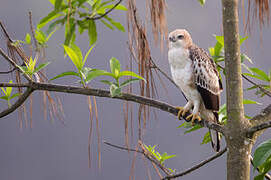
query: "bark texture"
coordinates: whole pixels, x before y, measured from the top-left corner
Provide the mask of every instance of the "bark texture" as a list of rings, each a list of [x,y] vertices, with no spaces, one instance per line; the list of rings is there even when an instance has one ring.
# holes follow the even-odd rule
[[[250,176],[250,161],[249,157],[251,152],[252,145],[252,141],[246,138],[246,131],[249,126],[248,120],[244,118],[243,97],[243,92],[241,71],[240,48],[239,40],[238,15],[238,0],[222,0],[223,16],[223,27],[225,50],[225,59],[226,81],[227,102],[227,106],[228,122],[226,128],[226,132],[225,136],[227,144],[228,149],[227,160],[227,180],[249,180]]]

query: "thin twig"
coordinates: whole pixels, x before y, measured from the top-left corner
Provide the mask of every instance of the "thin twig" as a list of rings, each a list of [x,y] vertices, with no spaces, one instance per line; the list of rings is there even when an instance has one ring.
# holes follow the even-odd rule
[[[5,35],[5,37],[7,37],[10,42],[14,42],[13,41],[10,37],[5,28],[2,22],[1,21],[0,19],[0,26]]]
[[[214,160],[224,154],[227,150],[227,148],[225,148],[213,156],[207,159],[192,167],[182,172],[171,176],[166,176],[168,177],[163,178],[163,180],[169,180],[179,177],[183,176],[196,170],[208,163]]]
[[[242,77],[247,81],[253,85],[257,87],[265,94],[270,97],[271,97],[271,92],[270,92],[265,89],[260,85],[251,80],[246,76],[242,74]],[[223,70],[224,70],[226,69],[222,66],[218,64],[216,65]]]
[[[5,110],[1,112],[0,113],[0,118],[1,118],[13,112],[14,111],[25,102],[26,99],[30,96],[33,91],[33,89],[31,88],[27,88],[27,89],[18,99],[12,106]]]
[[[29,23],[32,36],[32,38],[33,38],[36,49],[38,49],[38,43],[35,37],[35,32],[32,19],[32,13],[33,12],[29,11]]]
[[[242,77],[249,82],[260,89],[264,94],[270,97],[271,97],[271,92],[270,92],[265,89],[260,85],[254,82],[244,75],[242,73]]]
[[[107,15],[117,7],[123,0],[119,0],[114,6],[103,14],[99,16],[93,17],[87,17],[88,20],[97,20],[102,18],[106,16]]]
[[[110,146],[123,150],[135,152],[143,154],[145,157],[161,169],[165,174],[169,176],[170,175],[170,171],[165,167],[154,157],[152,157],[152,156],[144,147],[141,141],[138,142],[140,147],[141,147],[142,151],[133,149],[120,146],[109,143],[105,141],[104,142],[104,143]]]
[[[0,53],[4,58],[5,59],[15,68],[16,68],[21,72],[22,72],[24,76],[27,80],[31,82],[32,81],[30,77],[23,72],[19,67],[19,65],[17,65],[17,63],[10,58],[0,47]]]
[[[18,68],[14,68],[8,71],[0,71],[0,74],[7,74],[11,73]]]

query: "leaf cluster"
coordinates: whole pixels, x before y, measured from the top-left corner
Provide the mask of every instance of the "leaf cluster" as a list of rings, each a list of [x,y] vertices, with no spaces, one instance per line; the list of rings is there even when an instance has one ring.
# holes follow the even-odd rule
[[[160,163],[163,165],[164,165],[165,160],[170,159],[176,157],[176,155],[170,155],[165,152],[162,154],[161,154],[155,149],[157,145],[152,146],[150,145],[145,145],[144,143],[144,146],[152,156],[156,158],[159,162]],[[169,168],[168,169],[173,173],[176,171],[174,170],[173,170]]]
[[[110,92],[112,97],[118,96],[121,95],[121,88],[125,87],[126,86],[135,81],[141,80],[145,81],[145,79],[135,73],[131,71],[121,71],[121,66],[119,62],[116,58],[112,57],[110,60],[110,68],[111,72],[108,72],[104,70],[99,69],[95,69],[88,67],[84,67],[86,61],[90,53],[94,47],[94,45],[90,47],[84,58],[83,57],[82,53],[80,48],[74,44],[73,44],[69,47],[65,45],[63,45],[65,51],[76,68],[78,72],[72,71],[64,72],[58,75],[50,80],[54,80],[61,77],[68,76],[75,76],[80,78],[80,81],[85,87],[92,79],[102,76],[112,77],[115,81],[103,80],[101,82],[110,86]],[[125,76],[132,77],[134,77],[129,79],[122,82],[120,82],[120,78]]]
[[[11,87],[7,87],[5,88],[1,87],[2,93],[5,95],[1,96],[0,95],[0,99],[2,99],[6,101],[7,101],[9,108],[11,105],[10,101],[14,98],[19,96],[21,94],[19,93],[12,94],[12,92],[13,88]],[[9,84],[11,84],[14,82],[11,80],[10,79]]]
[[[41,19],[38,25],[38,30],[48,25],[48,28],[45,34],[49,35],[56,30],[57,27],[61,26],[65,26],[65,38],[64,45],[68,46],[74,43],[76,38],[76,33],[77,29],[80,34],[86,31],[88,32],[89,42],[90,46],[94,44],[97,40],[97,31],[96,24],[95,19],[96,21],[97,16],[101,16],[100,21],[107,27],[112,30],[116,29],[123,32],[126,31],[122,24],[109,17],[109,15],[105,13],[112,8],[116,10],[127,11],[126,7],[120,4],[114,7],[113,0],[104,1],[100,0],[50,0],[48,1],[55,7],[48,15]],[[39,36],[42,38],[42,34]],[[45,39],[43,38],[41,41]]]
[[[37,68],[36,66],[37,60],[37,58],[34,58],[33,60],[32,55],[29,59],[29,61],[24,63],[26,65],[24,66],[18,66],[22,72],[23,72],[27,75],[32,79],[33,74],[37,73],[38,72],[47,66],[50,62],[40,64]]]

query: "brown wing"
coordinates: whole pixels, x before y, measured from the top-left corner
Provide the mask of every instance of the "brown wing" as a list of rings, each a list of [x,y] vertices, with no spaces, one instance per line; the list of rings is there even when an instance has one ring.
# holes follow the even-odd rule
[[[193,63],[194,77],[195,84],[202,98],[206,109],[217,111],[219,110],[219,99],[220,93],[222,90],[222,84],[219,78],[219,75],[216,69],[215,63],[213,61],[209,55],[202,49],[196,46],[192,46],[189,50],[190,54],[190,59],[191,59]]]

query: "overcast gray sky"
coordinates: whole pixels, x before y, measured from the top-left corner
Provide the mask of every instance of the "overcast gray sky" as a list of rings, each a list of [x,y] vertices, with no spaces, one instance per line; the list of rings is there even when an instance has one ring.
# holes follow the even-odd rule
[[[96,138],[93,139],[92,168],[88,169],[88,151],[87,147],[89,123],[89,115],[86,97],[78,95],[58,94],[62,99],[65,116],[66,127],[57,119],[44,120],[40,92],[35,92],[33,105],[33,129],[28,128],[18,129],[18,113],[16,112],[0,120],[0,179],[7,180],[39,180],[56,179],[60,180],[89,179],[93,180],[118,179],[129,179],[133,154],[115,149],[102,144],[102,170],[97,169],[97,143]],[[177,155],[177,157],[166,162],[167,166],[178,171],[183,170],[214,154],[210,145],[200,145],[203,136],[207,129],[203,129],[194,133],[183,135],[184,129],[177,128],[181,123],[173,116],[163,112],[156,111],[158,119],[151,117],[144,135],[144,143],[152,145],[158,144],[159,151]],[[214,34],[221,35],[221,2],[216,0],[207,0],[206,5],[202,8],[196,0],[168,0],[167,18],[169,31],[179,28],[185,28],[190,32],[195,43],[205,49],[215,44]],[[49,2],[33,0],[2,0],[0,14],[0,20],[5,24],[13,39],[22,39],[29,30],[28,19],[28,11],[32,10],[33,20],[35,24],[51,10]],[[112,31],[106,28],[98,22],[98,42],[87,62],[88,66],[109,70],[109,59],[114,56],[120,60],[123,66],[128,63],[129,57],[127,45],[127,33]],[[124,127],[121,101],[102,98],[98,98],[99,116],[102,139],[115,144],[124,145]],[[255,24],[251,35],[242,49],[254,62],[253,66],[258,67],[267,72],[271,68],[270,53],[271,32],[269,27],[263,29],[263,41],[261,45],[257,24]],[[47,59],[52,62],[48,67],[48,76],[52,77],[61,72],[73,69],[71,62],[63,57],[63,49],[61,45],[64,38],[64,30],[59,30],[52,38],[46,51]],[[183,180],[204,179],[226,179],[226,155],[225,155],[206,166],[182,178]],[[157,80],[159,92],[159,99],[175,105],[184,105],[185,101],[178,89],[164,79],[168,89],[169,101],[163,88]],[[166,51],[161,53],[158,47],[151,43],[152,56],[158,65],[169,74],[169,70]],[[137,180],[147,179],[147,170],[139,154],[136,161],[135,176]],[[246,106],[246,113],[252,115],[257,112],[268,103],[268,99],[255,97],[254,100],[263,101],[263,106]],[[78,37],[77,44],[86,52],[88,48],[87,34]],[[126,12],[113,12],[112,15],[126,27]],[[75,79],[64,78],[55,82],[62,83],[77,84]],[[5,70],[7,65],[0,57],[0,70]],[[144,12],[145,1],[138,1],[140,11]],[[137,116],[134,110],[134,134],[136,134],[136,122]],[[254,97],[253,92],[245,92],[245,97]],[[6,109],[6,104],[0,101],[0,110]],[[148,162],[154,180],[158,178]],[[268,131],[260,139],[265,139],[271,137]],[[94,83],[94,87],[105,88],[101,83]],[[223,92],[221,103],[225,103],[225,92]],[[7,76],[0,76],[1,81],[6,80]],[[4,43],[2,36],[0,46],[4,47]],[[243,35],[242,26],[243,22],[241,21],[241,35]],[[145,19],[145,14],[140,16]],[[132,141],[137,141],[135,136]],[[249,87],[245,81],[245,87]],[[139,106],[135,104],[135,109]]]

